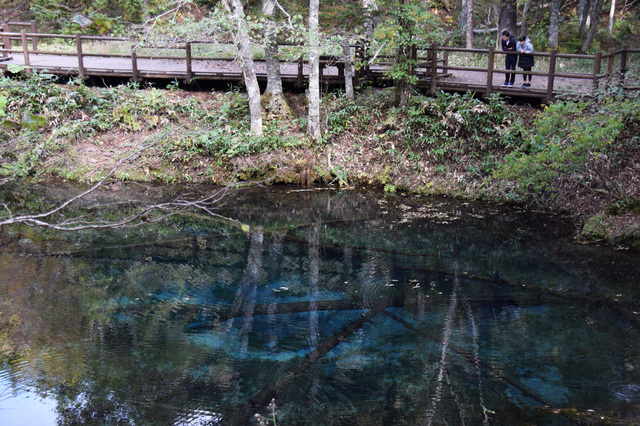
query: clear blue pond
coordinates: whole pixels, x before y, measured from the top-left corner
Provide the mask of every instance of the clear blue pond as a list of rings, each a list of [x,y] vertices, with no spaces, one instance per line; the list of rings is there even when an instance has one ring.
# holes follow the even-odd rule
[[[603,246],[578,244],[573,238],[575,227],[563,219],[511,208],[451,200],[365,192],[268,187],[230,192],[216,212],[235,221],[219,221],[200,213],[176,216],[164,223],[114,231],[89,230],[63,233],[24,227],[0,229],[0,425],[178,425],[239,424],[322,425],[636,424],[640,423],[640,253]],[[19,207],[30,210],[53,205],[72,190],[66,188],[20,191],[10,187],[0,191],[0,203],[14,202],[25,192],[33,196]],[[143,196],[157,199],[185,189],[145,189],[121,186],[85,202],[112,201],[114,211]]]

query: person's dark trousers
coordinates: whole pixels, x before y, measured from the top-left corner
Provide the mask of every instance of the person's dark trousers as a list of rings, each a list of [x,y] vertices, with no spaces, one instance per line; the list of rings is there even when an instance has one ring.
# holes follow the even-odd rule
[[[531,81],[531,77],[533,77],[529,74],[530,75],[523,74],[523,81],[526,82],[527,80]],[[530,72],[532,69],[532,67],[524,67],[523,70],[524,71]]]
[[[513,55],[507,54],[506,57],[505,64],[505,68],[508,70],[514,70],[516,69],[517,59],[517,55]],[[513,73],[505,73],[505,84],[509,84],[513,85],[515,80],[515,74]]]

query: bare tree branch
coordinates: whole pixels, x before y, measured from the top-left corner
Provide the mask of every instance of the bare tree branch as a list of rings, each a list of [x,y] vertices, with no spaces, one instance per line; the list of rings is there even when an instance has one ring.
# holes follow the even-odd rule
[[[168,130],[153,140],[145,142],[134,152],[118,161],[102,179],[88,189],[74,196],[63,202],[58,206],[46,212],[35,214],[14,215],[6,203],[0,204],[7,213],[4,220],[0,220],[0,227],[13,224],[23,224],[29,226],[37,226],[66,231],[74,231],[86,229],[114,229],[126,227],[134,227],[162,221],[174,215],[190,210],[199,210],[213,217],[240,224],[240,221],[220,215],[214,211],[232,186],[226,186],[205,197],[191,199],[186,195],[180,195],[173,201],[142,206],[138,212],[128,215],[120,220],[99,222],[93,221],[86,215],[82,215],[57,221],[49,220],[57,214],[62,214],[64,210],[95,191],[106,183],[124,163],[134,160],[144,151],[148,149],[172,133]]]
[[[181,0],[176,2],[176,6],[156,16],[145,21],[143,24],[144,27],[148,26],[151,22],[151,24],[149,28],[153,28],[155,26],[159,19],[172,13],[177,14],[179,10],[187,4],[191,3],[191,0]]]

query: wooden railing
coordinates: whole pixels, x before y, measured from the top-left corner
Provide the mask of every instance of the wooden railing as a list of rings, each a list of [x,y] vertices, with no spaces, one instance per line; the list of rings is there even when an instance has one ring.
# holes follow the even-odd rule
[[[3,33],[9,33],[12,26],[13,27],[28,27],[31,33],[37,33],[36,23],[35,20],[32,20],[28,22],[21,22],[9,21],[0,23],[0,28]],[[10,37],[3,35],[0,39],[0,46],[2,46],[3,52],[2,57],[8,57],[8,52],[3,49],[10,49]],[[37,37],[32,38],[32,42],[34,50],[37,50]]]
[[[629,54],[640,54],[640,49],[630,49],[624,46],[620,49],[592,55],[558,53],[555,49],[550,52],[533,52],[537,62],[533,71],[507,70],[496,65],[497,59],[508,53],[493,48],[485,49],[473,49],[439,46],[435,44],[427,47],[413,49],[412,55],[415,65],[413,71],[419,80],[419,87],[432,94],[437,90],[472,90],[486,93],[497,92],[506,93],[493,82],[496,73],[528,74],[541,77],[545,82],[544,88],[529,89],[524,95],[534,96],[549,101],[554,97],[556,79],[567,78],[587,81],[594,90],[601,86],[602,81],[616,74],[623,80],[628,67]],[[0,50],[5,57],[12,53],[23,54],[25,66],[30,66],[30,55],[46,55],[73,56],[77,58],[77,72],[80,77],[87,77],[85,59],[91,57],[130,59],[132,67],[126,71],[133,81],[149,76],[142,73],[138,66],[139,59],[164,59],[184,61],[184,69],[174,75],[155,71],[154,77],[173,78],[181,77],[186,83],[195,78],[204,78],[201,72],[197,76],[193,69],[194,61],[233,61],[235,56],[199,56],[194,53],[194,46],[206,44],[221,46],[225,43],[195,40],[164,46],[143,46],[130,39],[121,37],[104,37],[80,35],[43,34],[35,32],[35,21],[27,23],[4,23],[0,38],[3,44]],[[362,44],[354,45],[354,61],[360,61],[363,65],[356,75],[356,80],[363,78],[378,80],[388,79],[385,72],[393,62],[394,57],[381,55],[372,56]],[[451,84],[447,78],[455,71],[483,73],[482,84]],[[95,53],[88,51],[88,42],[125,43],[122,53]],[[338,75],[330,78],[336,81],[343,79],[344,62],[342,57],[322,56],[321,67],[334,66],[338,67]],[[71,48],[65,52],[43,50],[38,48],[38,40],[58,39]],[[589,70],[569,71],[558,65],[560,60],[589,61]],[[297,65],[297,75],[288,77],[300,87],[304,82],[303,66],[307,62],[301,58],[287,62]],[[454,55],[476,55],[479,65],[458,65],[450,60]],[[19,32],[8,32],[9,25],[30,27],[31,33],[23,29]],[[162,54],[163,49],[178,51],[175,55]],[[154,49],[158,54],[141,54],[149,49]],[[16,40],[18,48],[11,45]],[[115,70],[105,70],[107,75]]]
[[[194,61],[235,61],[235,55],[221,56],[197,56],[192,53],[194,45],[231,46],[232,42],[206,41],[197,40],[182,42],[165,46],[146,46],[138,44],[132,39],[120,37],[90,36],[78,34],[73,35],[32,33],[24,31],[18,32],[1,32],[0,36],[3,41],[3,46],[0,50],[5,57],[12,53],[22,54],[24,59],[24,65],[31,66],[30,55],[52,55],[77,57],[77,64],[78,73],[82,78],[86,77],[85,58],[91,57],[110,58],[129,58],[131,62],[132,80],[137,82],[142,78],[138,63],[139,59],[176,60],[185,62],[186,82],[190,81],[194,78],[193,65]],[[86,51],[87,42],[95,42],[118,43],[126,43],[127,46],[122,53],[91,53]],[[73,51],[55,51],[38,49],[38,39],[56,39],[68,44],[75,44]],[[337,66],[339,78],[344,78],[344,61],[330,56],[321,56],[320,64],[322,77],[322,68],[329,66]],[[298,65],[296,79],[298,86],[304,83],[303,65],[308,62],[302,58],[287,61]],[[139,54],[140,51],[153,50],[160,51],[176,50],[184,52],[176,55],[151,54]],[[296,45],[283,43],[279,47],[290,47]],[[255,58],[255,62],[264,62],[262,58]],[[12,46],[12,41],[17,42],[17,46]]]
[[[464,52],[475,51],[488,56],[487,67],[479,70],[486,72],[486,92],[494,91],[493,77],[495,73],[513,73],[517,75],[529,75],[541,77],[546,80],[545,99],[549,102],[553,97],[557,78],[565,78],[575,80],[584,80],[591,83],[592,90],[597,90],[600,86],[602,81],[610,79],[615,71],[619,72],[619,77],[623,79],[626,72],[629,54],[640,53],[640,49],[630,49],[625,46],[618,50],[611,49],[607,54],[599,52],[594,55],[558,53],[556,49],[549,52],[536,52],[532,53],[536,61],[535,71],[509,70],[495,67],[497,57],[501,57],[509,53],[490,48],[486,50],[482,49],[478,50],[451,48],[438,48],[447,52]],[[574,71],[561,69],[558,65],[560,60],[582,60],[590,63],[589,71],[582,70]],[[448,69],[453,70],[477,69],[479,68],[449,65]],[[619,64],[616,70],[614,65],[617,61]]]

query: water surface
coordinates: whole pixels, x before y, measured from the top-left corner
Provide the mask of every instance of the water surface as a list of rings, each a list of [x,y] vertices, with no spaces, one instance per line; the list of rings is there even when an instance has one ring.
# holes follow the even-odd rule
[[[134,425],[199,424],[300,424],[569,424],[581,422],[622,424],[640,422],[639,254],[574,242],[572,225],[558,218],[502,207],[449,200],[352,191],[302,190],[270,187],[228,193],[218,212],[238,222],[221,222],[199,214],[179,216],[166,223],[127,230],[59,233],[29,228],[6,228],[0,235],[0,424],[130,424]],[[23,205],[41,208],[67,196],[71,188],[59,187],[28,199]],[[130,187],[116,188],[121,201],[158,194]],[[15,202],[21,191],[4,188],[3,199]],[[161,192],[179,192],[185,188],[163,188]]]

